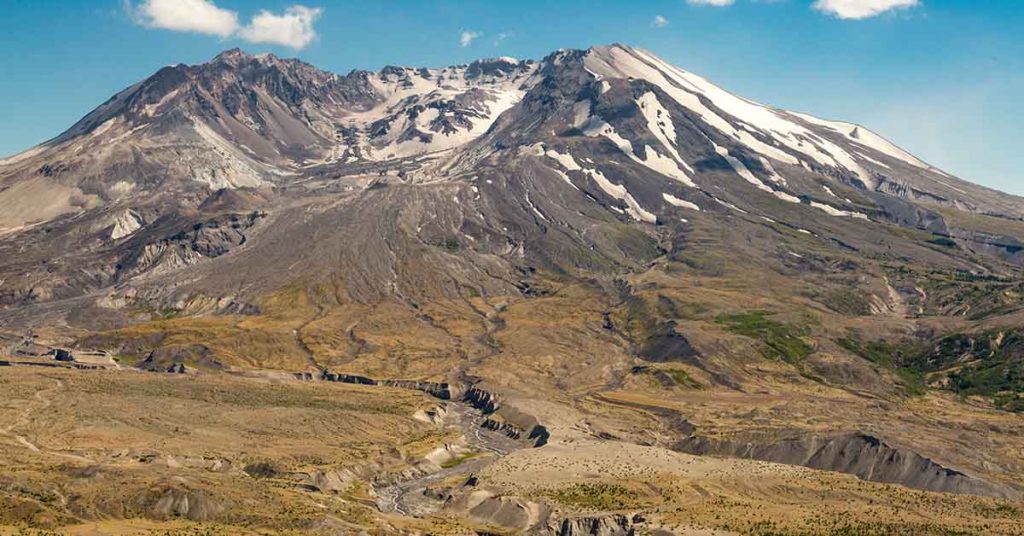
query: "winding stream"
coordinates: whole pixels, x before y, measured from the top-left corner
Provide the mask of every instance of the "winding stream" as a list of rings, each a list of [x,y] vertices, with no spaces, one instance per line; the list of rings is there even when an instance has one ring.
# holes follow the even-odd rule
[[[430,487],[451,478],[460,476],[468,478],[502,457],[518,449],[527,448],[528,444],[516,441],[497,431],[490,430],[481,426],[486,417],[467,404],[459,402],[446,402],[449,413],[447,420],[453,425],[461,429],[470,449],[478,454],[453,467],[403,481],[383,484],[375,487],[378,510],[387,513],[396,513],[409,516],[420,516],[432,514],[441,508],[443,502],[432,497],[426,492]]]

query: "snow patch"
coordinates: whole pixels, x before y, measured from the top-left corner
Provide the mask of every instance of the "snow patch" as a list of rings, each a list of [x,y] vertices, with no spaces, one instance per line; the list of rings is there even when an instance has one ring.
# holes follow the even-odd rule
[[[759,160],[764,168],[768,171],[769,175],[769,179],[777,184],[786,185],[787,183],[786,179],[777,173],[769,160],[762,156],[758,156]]]
[[[545,221],[549,221],[544,215],[532,201],[530,198],[528,191],[525,196],[525,200],[527,204],[536,215],[541,219]]]
[[[669,152],[671,156],[689,172],[694,173],[693,169],[682,158],[676,149],[677,137],[674,125],[670,114],[661,104],[653,92],[647,92],[636,101],[646,120],[648,128]]]
[[[636,220],[654,224],[657,220],[654,214],[642,208],[624,186],[615,184],[608,179],[598,170],[585,170],[600,188],[607,194],[612,197],[623,201],[627,204],[627,208],[626,212]]]
[[[550,149],[543,153],[543,154],[557,162],[568,171],[581,171],[583,169],[575,160],[571,154],[562,154],[552,149]],[[566,183],[575,189],[579,189],[571,180],[568,175],[556,169],[555,170]]]
[[[857,219],[868,220],[868,217],[862,213],[842,210],[827,204],[812,201],[810,204],[813,207],[823,211],[832,216],[841,217],[849,217]]]
[[[784,201],[796,204],[801,202],[800,198],[798,197],[782,191],[777,190],[772,192],[776,197]]]
[[[812,124],[827,128],[842,135],[850,141],[911,165],[927,170],[933,170],[930,166],[897,146],[883,137],[859,125],[846,122],[824,120],[807,114],[791,112],[789,113]]]
[[[748,214],[748,212],[738,207],[731,203],[725,201],[716,197],[713,197],[714,200],[720,204],[743,214]]]
[[[694,203],[683,199],[678,198],[672,195],[667,193],[662,194],[664,200],[673,206],[691,209],[696,211],[700,211],[700,207]]]
[[[883,168],[887,169],[891,169],[889,165],[872,158],[862,153],[856,152],[857,156],[868,162]]]
[[[873,177],[860,166],[854,157],[837,145],[814,134],[812,130],[787,118],[785,113],[731,94],[700,77],[668,64],[644,51],[620,46],[595,49],[584,60],[588,69],[609,78],[637,78],[646,80],[658,86],[681,105],[696,113],[704,122],[763,156],[796,166],[800,161],[791,154],[764,140],[772,141],[797,153],[805,154],[819,163],[835,168],[843,168],[855,174],[871,188]],[[712,103],[714,107],[732,118],[733,123],[707,106],[701,97]],[[746,128],[736,128],[735,124],[741,124]]]
[[[657,173],[678,181],[689,187],[697,187],[692,180],[683,170],[679,168],[675,160],[660,154],[649,146],[645,146],[645,152],[646,158],[640,158],[634,152],[631,142],[623,137],[610,125],[597,116],[593,116],[583,128],[583,133],[589,137],[603,136],[611,141],[626,155],[634,161]]]

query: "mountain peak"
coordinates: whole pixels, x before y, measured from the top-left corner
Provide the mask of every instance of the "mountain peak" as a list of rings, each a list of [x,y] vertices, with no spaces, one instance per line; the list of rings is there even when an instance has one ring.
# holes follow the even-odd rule
[[[237,47],[222,52],[213,58],[207,65],[225,65],[237,67],[249,64],[259,64],[270,65],[282,63],[293,63],[298,64],[303,62],[296,59],[283,59],[271,53],[267,52],[251,54]]]
[[[243,60],[250,60],[254,58],[253,56],[237,47],[226,50],[220,53],[211,60],[211,63],[218,62],[224,62],[231,63]]]

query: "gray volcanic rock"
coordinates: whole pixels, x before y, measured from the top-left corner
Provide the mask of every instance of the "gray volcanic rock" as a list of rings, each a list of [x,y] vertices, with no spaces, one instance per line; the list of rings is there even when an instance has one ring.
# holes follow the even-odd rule
[[[0,163],[0,305],[21,307],[11,322],[23,323],[40,314],[61,317],[61,308],[44,305],[113,291],[131,297],[76,302],[77,316],[95,322],[112,316],[83,313],[91,307],[143,303],[151,310],[200,303],[206,312],[272,292],[298,277],[323,278],[343,273],[347,293],[356,301],[460,295],[467,289],[486,294],[533,293],[531,275],[538,270],[567,275],[624,273],[685,249],[690,219],[699,218],[732,232],[752,232],[770,224],[819,236],[837,249],[878,257],[892,254],[893,244],[879,237],[878,226],[896,225],[958,239],[963,246],[940,251],[902,243],[898,255],[963,271],[979,270],[969,248],[1020,263],[1016,238],[950,223],[943,209],[992,214],[1012,223],[1024,216],[1022,201],[949,177],[864,128],[767,107],[739,98],[642,50],[616,45],[585,50],[562,50],[536,62],[502,58],[437,69],[388,67],[378,72],[326,73],[302,62],[231,50],[200,66],[170,66],[111,98],[59,137]],[[682,338],[667,328],[647,349],[654,360],[689,354]],[[754,244],[770,257],[776,253],[770,244]]]

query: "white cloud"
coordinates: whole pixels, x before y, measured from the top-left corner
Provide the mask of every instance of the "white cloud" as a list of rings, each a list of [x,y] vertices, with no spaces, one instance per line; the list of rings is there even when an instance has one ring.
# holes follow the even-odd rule
[[[921,5],[920,0],[816,0],[812,7],[816,10],[843,19],[863,19],[875,16],[890,10],[911,8]]]
[[[668,19],[661,15],[656,15],[653,20],[651,24],[653,27],[660,28],[667,26],[669,23]]]
[[[145,0],[136,8],[128,7],[135,21],[143,26],[183,32],[192,32],[223,37],[229,37],[237,31],[239,26],[237,13],[217,7],[214,3],[208,0]]]
[[[728,6],[733,4],[735,0],[686,0],[687,3],[691,5],[706,6],[710,6],[721,7]]]
[[[275,14],[261,9],[246,26],[241,26],[237,12],[218,7],[212,0],[142,0],[136,8],[129,0],[124,0],[126,9],[135,22],[146,27],[219,36],[223,38],[236,37],[252,43],[264,43],[281,45],[297,49],[306,48],[318,35],[312,26],[323,10],[319,8],[312,8],[300,5],[289,6],[282,14]]]
[[[475,39],[482,36],[483,34],[479,32],[473,31],[465,30],[461,32],[459,42],[461,47],[466,47],[470,45]]]
[[[239,37],[253,43],[266,43],[277,44],[296,49],[302,49],[309,45],[317,36],[313,24],[322,12],[320,8],[311,8],[299,5],[295,5],[287,8],[284,13],[279,15],[263,10],[253,17],[250,23],[238,32]]]

